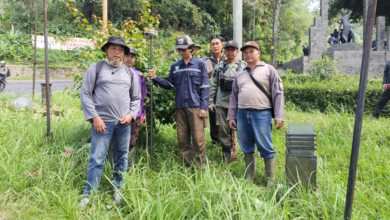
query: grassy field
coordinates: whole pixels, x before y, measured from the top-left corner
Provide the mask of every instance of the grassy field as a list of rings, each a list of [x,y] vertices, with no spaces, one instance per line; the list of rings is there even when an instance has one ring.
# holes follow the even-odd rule
[[[136,169],[125,176],[126,180],[122,193],[126,202],[119,205],[114,204],[112,196],[111,167],[105,166],[99,194],[91,198],[91,202],[85,210],[78,210],[78,202],[82,197],[82,191],[85,185],[89,155],[90,124],[85,122],[79,101],[68,94],[53,93],[53,102],[63,107],[64,117],[53,116],[51,126],[53,134],[52,141],[45,141],[46,121],[41,114],[32,111],[16,112],[9,109],[6,104],[16,97],[9,95],[0,95],[0,215],[6,219],[177,219],[342,219],[343,215],[354,120],[354,116],[338,112],[321,113],[317,112],[298,112],[291,103],[286,105],[286,122],[310,122],[314,123],[318,141],[318,159],[317,190],[312,193],[306,192],[298,187],[294,189],[274,186],[270,194],[265,189],[265,174],[263,161],[258,156],[256,174],[259,179],[254,183],[243,180],[245,169],[242,152],[238,149],[238,161],[226,166],[221,164],[222,155],[220,149],[211,147],[211,142],[207,131],[207,153],[210,160],[209,167],[202,173],[195,171],[183,171],[183,162],[177,148],[176,132],[173,126],[158,126],[160,131],[155,135],[153,156],[154,162],[153,170],[149,169],[145,147],[145,134],[141,134],[136,156]],[[370,121],[368,115],[364,122],[357,177],[353,214],[353,219],[388,219],[390,207],[390,162],[388,158],[390,154],[390,119],[385,119]],[[284,160],[286,124],[283,130],[273,132],[274,146],[277,152],[276,183],[285,185]],[[34,100],[39,103],[39,96]]]

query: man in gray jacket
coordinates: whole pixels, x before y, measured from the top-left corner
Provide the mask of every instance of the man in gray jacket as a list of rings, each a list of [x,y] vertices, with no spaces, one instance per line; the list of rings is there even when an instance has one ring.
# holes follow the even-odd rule
[[[119,203],[123,200],[117,192],[122,182],[122,173],[126,172],[127,168],[127,160],[128,148],[130,141],[131,124],[136,119],[140,104],[141,96],[140,87],[137,76],[134,75],[134,71],[123,64],[124,55],[129,53],[129,50],[121,36],[111,36],[101,49],[106,52],[107,56],[106,60],[90,64],[83,81],[80,98],[86,121],[92,121],[92,135],[90,159],[88,170],[87,185],[83,193],[85,196],[80,202],[80,207],[84,208],[89,201],[89,195],[96,192],[98,189],[107,152],[112,138],[114,142],[114,152],[115,156],[113,181],[115,185],[114,189],[114,193],[115,202]]]
[[[275,180],[275,153],[273,146],[271,134],[272,128],[272,117],[274,114],[274,123],[277,129],[282,128],[284,119],[284,102],[282,82],[274,67],[263,62],[259,62],[260,52],[257,42],[249,41],[241,49],[247,66],[237,72],[233,82],[233,86],[229,105],[228,118],[230,127],[236,124],[235,120],[237,116],[237,132],[238,142],[245,155],[245,161],[247,169],[246,180],[253,180],[255,175],[255,145],[264,159],[267,179],[267,187]]]

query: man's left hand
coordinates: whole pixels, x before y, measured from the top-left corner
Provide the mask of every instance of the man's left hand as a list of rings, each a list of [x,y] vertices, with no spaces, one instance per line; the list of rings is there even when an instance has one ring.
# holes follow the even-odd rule
[[[282,121],[274,121],[274,123],[276,127],[277,130],[281,129],[283,126],[284,122]]]
[[[130,124],[133,118],[131,115],[127,115],[125,116],[121,119],[120,123],[126,125],[126,126]]]
[[[206,110],[200,110],[199,117],[204,118],[205,118],[207,114]]]

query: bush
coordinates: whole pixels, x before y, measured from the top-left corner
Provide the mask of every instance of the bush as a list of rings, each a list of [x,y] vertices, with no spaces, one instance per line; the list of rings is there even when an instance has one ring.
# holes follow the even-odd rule
[[[312,75],[315,79],[319,80],[323,80],[327,81],[331,79],[333,75],[338,73],[337,69],[338,63],[329,57],[330,56],[325,55],[322,59],[314,61],[311,67],[308,71],[310,75]]]
[[[283,79],[285,102],[292,102],[299,108],[304,111],[317,110],[324,112],[332,109],[339,112],[346,112],[353,113],[356,111],[358,90],[359,88],[359,76],[357,75],[352,76],[348,75],[332,75],[328,82],[322,81],[318,81],[316,76],[306,75],[287,74],[280,77]],[[367,87],[365,110],[365,114],[372,114],[375,108],[376,103],[380,98],[382,93],[381,88],[381,80],[369,79]],[[382,113],[383,116],[390,117],[390,108],[388,105]]]

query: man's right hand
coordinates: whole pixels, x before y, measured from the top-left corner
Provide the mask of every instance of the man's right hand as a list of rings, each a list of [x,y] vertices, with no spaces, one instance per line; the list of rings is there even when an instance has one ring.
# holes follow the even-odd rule
[[[387,84],[383,84],[382,87],[383,92],[385,92],[388,88],[387,89]]]
[[[229,120],[229,125],[232,130],[232,125],[235,125],[236,127],[236,123],[235,120]]]
[[[156,79],[157,76],[154,70],[149,70],[148,75],[148,77],[153,77],[151,78]]]
[[[214,112],[215,112],[216,109],[216,105],[213,103],[209,103],[209,108],[208,106],[209,110],[209,111]]]
[[[105,124],[102,119],[98,116],[96,117],[94,117],[93,120],[93,124],[95,131],[101,134],[104,134],[106,132],[105,129],[106,128]]]

